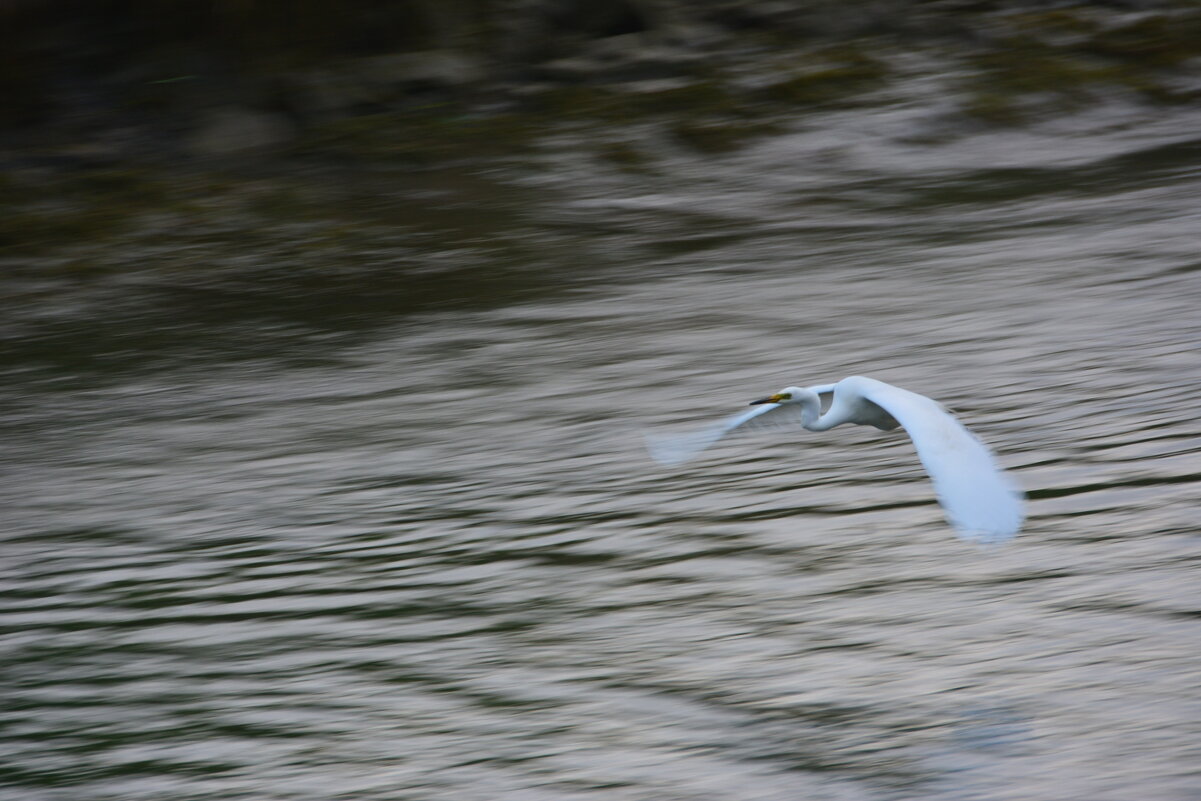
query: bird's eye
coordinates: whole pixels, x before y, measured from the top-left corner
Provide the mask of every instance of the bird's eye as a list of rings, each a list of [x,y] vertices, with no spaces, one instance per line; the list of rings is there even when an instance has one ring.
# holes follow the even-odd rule
[[[777,397],[782,400],[792,400],[792,393],[784,392],[786,393],[778,393]]]

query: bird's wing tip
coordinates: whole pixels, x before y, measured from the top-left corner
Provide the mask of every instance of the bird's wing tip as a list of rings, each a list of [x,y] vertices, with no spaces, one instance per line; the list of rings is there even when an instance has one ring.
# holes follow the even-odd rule
[[[677,466],[691,460],[704,446],[698,447],[691,437],[685,436],[658,435],[646,433],[642,434],[646,449],[653,460],[664,466]]]

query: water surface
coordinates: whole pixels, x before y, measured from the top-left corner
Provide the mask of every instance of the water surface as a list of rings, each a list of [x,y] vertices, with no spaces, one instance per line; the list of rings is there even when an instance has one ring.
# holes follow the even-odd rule
[[[209,278],[131,269],[59,286],[8,279],[29,302],[12,312],[4,389],[3,680],[6,696],[0,798],[16,801],[226,799],[552,800],[585,799],[1201,799],[1200,541],[1196,515],[1201,452],[1195,397],[1201,362],[1199,115],[1105,110],[1021,129],[932,136],[929,118],[900,106],[828,113],[726,157],[660,148],[652,171],[629,172],[594,157],[580,133],[552,137],[534,160],[475,177],[434,176],[409,220],[387,219],[304,263],[294,243],[203,240],[215,263]],[[700,426],[786,384],[828,381],[866,373],[940,399],[988,442],[1030,495],[1027,528],[1007,547],[982,550],[955,539],[903,434],[849,429],[734,441],[677,470],[647,459],[638,432]]]

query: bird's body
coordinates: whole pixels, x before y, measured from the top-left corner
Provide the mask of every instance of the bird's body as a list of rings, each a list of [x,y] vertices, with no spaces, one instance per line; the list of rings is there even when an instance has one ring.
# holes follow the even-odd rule
[[[941,405],[928,397],[873,379],[853,375],[835,384],[786,388],[768,398],[753,403],[754,408],[701,431],[679,437],[647,437],[647,443],[653,457],[666,464],[681,464],[729,433],[779,423],[802,427],[812,431],[825,431],[847,423],[872,426],[886,431],[902,426],[912,440],[950,522],[964,539],[991,543],[1008,539],[1019,530],[1024,517],[1022,493],[998,466],[988,448]],[[823,397],[830,400],[823,414]]]

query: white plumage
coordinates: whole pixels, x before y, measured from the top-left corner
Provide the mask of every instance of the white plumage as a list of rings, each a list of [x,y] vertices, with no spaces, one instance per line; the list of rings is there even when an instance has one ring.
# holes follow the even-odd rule
[[[1024,519],[1022,492],[997,464],[989,449],[940,404],[922,395],[874,379],[853,376],[833,384],[808,387],[789,387],[763,400],[753,402],[753,408],[710,427],[680,436],[647,436],[647,447],[653,457],[664,464],[681,464],[730,433],[779,425],[824,431],[846,423],[870,425],[885,431],[901,425],[911,437],[919,458],[931,478],[937,496],[949,520],[963,539],[981,542],[1002,542],[1017,533]],[[828,409],[822,413],[823,399],[828,399]]]

